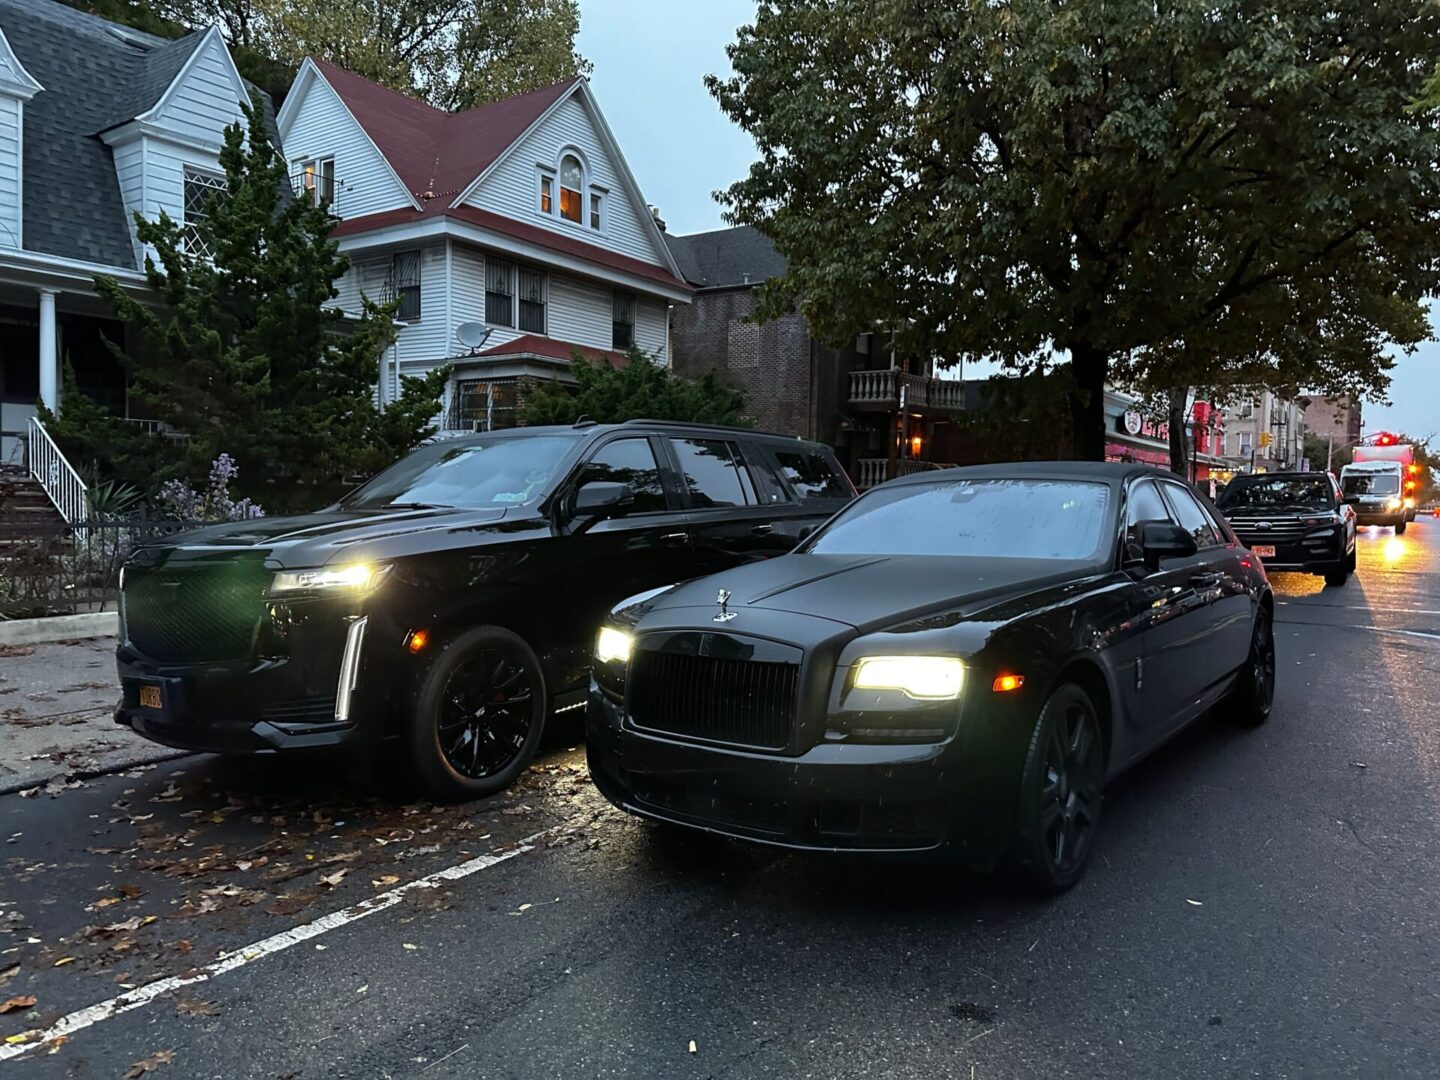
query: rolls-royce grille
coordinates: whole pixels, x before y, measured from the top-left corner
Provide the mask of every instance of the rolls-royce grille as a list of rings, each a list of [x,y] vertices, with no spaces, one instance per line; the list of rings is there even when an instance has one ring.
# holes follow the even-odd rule
[[[798,665],[779,662],[728,659],[685,654],[638,650],[633,660],[629,680],[629,709],[632,721],[638,727],[671,734],[769,750],[782,749],[788,745],[795,715]]]
[[[161,661],[178,662],[235,659],[248,654],[264,609],[264,596],[271,574],[261,566],[231,563],[220,565],[172,570],[127,568],[123,598],[127,636],[131,644],[146,657]]]

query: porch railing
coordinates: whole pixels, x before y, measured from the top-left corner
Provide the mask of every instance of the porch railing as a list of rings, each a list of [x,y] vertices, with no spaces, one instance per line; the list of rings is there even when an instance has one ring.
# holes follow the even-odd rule
[[[41,485],[66,522],[73,523],[87,516],[88,502],[86,485],[51,438],[38,417],[30,417],[27,426],[28,456],[30,473]]]
[[[855,371],[850,373],[850,403],[855,404],[878,404],[899,407],[903,395],[906,407],[928,407],[946,409],[963,409],[963,383],[957,380],[946,380],[911,374],[893,369]]]
[[[888,458],[874,458],[872,459],[859,459],[857,463],[857,474],[854,478],[857,488],[864,490],[893,478],[911,475],[916,473],[954,467],[948,464],[907,459],[898,461],[892,474]]]

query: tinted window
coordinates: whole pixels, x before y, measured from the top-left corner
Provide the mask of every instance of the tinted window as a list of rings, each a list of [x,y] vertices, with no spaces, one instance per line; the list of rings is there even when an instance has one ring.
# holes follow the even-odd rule
[[[750,467],[750,473],[757,486],[760,503],[770,505],[788,503],[790,498],[775,466],[758,447],[752,444],[745,447],[745,456]]]
[[[1399,477],[1392,473],[1351,473],[1343,476],[1342,485],[1344,493],[1348,495],[1393,495],[1399,492]]]
[[[852,504],[805,549],[815,554],[874,554],[988,556],[1012,558],[1089,560],[1101,557],[1112,518],[1109,511],[1109,490],[1107,485],[1073,481],[1012,479],[1008,480],[966,480],[878,489]]]
[[[818,452],[801,450],[781,450],[774,454],[782,472],[802,502],[820,500],[849,501],[851,494],[848,483],[826,456]]]
[[[478,441],[467,440],[436,443],[415,451],[341,501],[342,508],[379,509],[392,506],[423,505],[474,508],[525,503],[542,494],[574,446],[576,436],[554,435],[529,437],[500,437]]]
[[[1227,512],[1247,510],[1322,510],[1332,508],[1332,487],[1328,476],[1317,475],[1312,477],[1267,478],[1262,476],[1237,478],[1229,484],[1218,502],[1219,509]]]
[[[1147,480],[1132,485],[1127,496],[1126,530],[1127,559],[1139,559],[1144,556],[1140,548],[1140,526],[1147,522],[1165,522],[1174,523],[1174,519],[1164,501],[1156,484]]]
[[[612,442],[601,448],[582,470],[577,486],[597,481],[626,483],[636,496],[629,512],[640,513],[660,511],[668,509],[659,467],[648,439],[642,438],[628,438]]]
[[[721,440],[671,440],[693,507],[702,508],[753,504],[757,502],[751,482],[740,461],[737,447],[732,443]]]
[[[1221,535],[1205,510],[1189,491],[1174,484],[1166,484],[1166,493],[1180,525],[1188,531],[1194,538],[1198,547],[1203,548],[1221,543]]]

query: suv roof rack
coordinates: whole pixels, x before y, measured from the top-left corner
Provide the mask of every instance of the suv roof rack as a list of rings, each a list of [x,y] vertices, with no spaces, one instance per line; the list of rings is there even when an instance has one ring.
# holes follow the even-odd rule
[[[699,422],[664,420],[641,418],[634,418],[621,422],[620,426],[651,426],[661,428],[672,428],[695,429],[732,434],[736,433],[787,441],[791,440],[805,442],[812,441],[800,436],[789,436],[769,431]]]

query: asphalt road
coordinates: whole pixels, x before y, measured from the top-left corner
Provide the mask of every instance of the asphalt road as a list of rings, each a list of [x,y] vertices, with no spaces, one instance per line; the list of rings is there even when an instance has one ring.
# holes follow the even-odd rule
[[[1440,1066],[1440,521],[1418,521],[1404,537],[1366,529],[1358,574],[1345,589],[1323,589],[1317,579],[1278,574],[1280,684],[1273,720],[1259,731],[1234,731],[1219,715],[1191,729],[1112,787],[1092,871],[1069,895],[1041,903],[996,880],[926,866],[794,856],[711,841],[676,845],[602,803],[565,733],[518,790],[485,804],[442,811],[347,783],[326,759],[238,765],[201,757],[92,781],[54,797],[0,799],[0,996],[37,999],[0,1017],[0,1039],[37,1032],[0,1048],[5,1075],[100,1077],[689,1077],[1433,1077]]]

